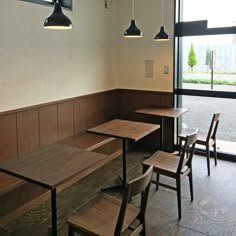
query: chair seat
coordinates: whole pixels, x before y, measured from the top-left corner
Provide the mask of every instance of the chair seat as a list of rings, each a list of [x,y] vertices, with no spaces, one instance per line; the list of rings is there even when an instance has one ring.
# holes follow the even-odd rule
[[[167,153],[162,151],[158,151],[155,153],[149,158],[143,162],[143,165],[153,165],[154,167],[154,169],[158,169],[158,171],[161,175],[162,170],[166,174],[168,173],[174,175],[177,171],[180,160],[180,157],[170,153]],[[187,161],[188,160],[184,160],[183,164],[183,168],[184,167]]]
[[[78,213],[76,213],[68,218],[67,221],[69,224],[84,232],[87,232],[93,235],[108,236],[112,236],[114,233],[121,205],[121,201],[104,193],[100,193],[93,198],[79,209]],[[128,205],[125,216],[122,232],[124,232],[137,216],[139,213],[139,209],[131,205]]]
[[[197,139],[197,142],[196,143],[200,145],[206,145],[207,143],[207,135],[209,134],[205,133],[207,132],[199,131]],[[182,129],[180,134],[179,135],[180,138],[186,138],[186,136],[192,133],[195,129],[187,128],[183,129]],[[209,146],[213,145],[214,144],[214,140],[212,139],[210,139],[209,142]]]

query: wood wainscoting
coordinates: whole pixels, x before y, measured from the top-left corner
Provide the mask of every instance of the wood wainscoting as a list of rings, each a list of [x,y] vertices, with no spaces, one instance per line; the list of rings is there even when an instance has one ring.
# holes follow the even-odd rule
[[[0,160],[16,156],[27,153],[37,148],[54,143],[78,133],[86,131],[89,128],[117,117],[119,116],[118,101],[119,92],[116,90],[109,90],[109,91],[63,100],[21,109],[0,113]]]
[[[150,91],[136,90],[120,89],[120,117],[124,119],[128,119],[138,121],[160,124],[160,120],[159,117],[154,116],[135,113],[134,111],[141,108],[148,106],[169,107],[173,107],[174,105],[173,93],[163,92]],[[166,151],[173,151],[174,147],[174,120],[171,118],[164,118],[164,137],[163,149]],[[154,150],[160,147],[160,130],[158,130],[139,141],[139,144],[143,144]]]
[[[118,117],[119,113],[118,104],[119,99],[118,97],[119,93],[116,89],[103,92],[74,98],[65,100],[48,103],[1,113],[0,114],[0,161],[25,154],[36,149],[62,140],[73,135],[83,132],[94,126]],[[0,217],[0,224],[9,220],[27,209],[25,204],[33,201],[36,206],[35,197],[45,194],[45,189],[32,184],[28,184],[16,178],[0,172],[0,208],[1,212]],[[30,208],[33,204],[28,204]],[[43,200],[39,198],[39,202]]]
[[[73,135],[81,133],[92,127],[115,118],[121,118],[131,120],[153,123],[159,123],[159,119],[155,117],[137,114],[133,111],[143,107],[153,105],[164,107],[173,107],[173,94],[160,92],[122,89],[114,89],[108,91],[52,102],[0,113],[0,161],[25,154],[35,149],[60,141]],[[0,172],[0,200],[1,204],[4,209],[0,207],[2,214],[0,214],[0,225],[15,217],[7,217],[7,214],[15,208],[22,208],[24,212],[23,206],[27,201],[31,201],[40,193],[45,199],[45,189],[40,189],[32,184],[22,185],[19,180]],[[171,150],[173,146],[173,126],[174,124],[172,119],[165,119],[165,132],[164,150]],[[159,148],[159,131],[156,131],[140,141],[139,144],[144,144],[154,148]],[[17,214],[20,215],[22,211],[19,210]],[[12,206],[8,208],[3,205]],[[17,185],[17,189],[13,188]],[[15,197],[7,197],[11,195]],[[14,200],[17,204],[13,203]]]
[[[134,111],[140,108],[147,106],[154,105],[162,107],[173,107],[173,93],[120,89],[116,89],[107,91],[83,96],[34,106],[0,113],[0,161],[6,158],[10,158],[16,156],[27,153],[35,149],[61,140],[76,134],[83,132],[92,127],[115,118],[119,118],[154,123],[159,123],[159,118],[135,113]],[[173,119],[165,119],[165,132],[164,149],[172,148],[173,144]],[[158,146],[159,141],[159,137],[154,135],[156,137],[147,139],[149,144]]]

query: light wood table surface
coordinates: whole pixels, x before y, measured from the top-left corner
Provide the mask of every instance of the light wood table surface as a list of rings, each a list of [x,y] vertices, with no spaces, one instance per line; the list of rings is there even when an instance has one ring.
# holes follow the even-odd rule
[[[139,113],[149,115],[157,116],[161,118],[160,138],[160,149],[163,150],[164,131],[164,118],[178,118],[188,111],[188,109],[184,108],[163,108],[152,106],[148,107],[145,107],[137,110],[134,112]]]
[[[120,177],[122,184],[117,186],[107,188],[101,190],[109,190],[124,189],[126,185],[127,181],[126,168],[126,141],[137,141],[156,130],[160,128],[160,126],[155,124],[146,123],[133,121],[118,119],[114,119],[114,120],[107,122],[87,130],[90,132],[109,136],[122,139],[123,145],[123,153],[122,157],[123,163],[123,176],[122,180]]]

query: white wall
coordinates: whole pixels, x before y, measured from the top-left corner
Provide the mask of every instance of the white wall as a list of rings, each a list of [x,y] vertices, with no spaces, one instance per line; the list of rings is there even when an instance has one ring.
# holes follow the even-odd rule
[[[113,69],[109,64],[113,64],[113,54],[111,49],[114,39],[111,26],[116,23],[115,2],[111,10],[104,9],[104,0],[73,0],[73,12],[69,11],[63,11],[72,21],[74,26],[73,30],[65,31],[51,31],[43,28],[43,23],[46,17],[51,14],[53,9],[49,7],[29,3],[16,0],[1,0],[0,17],[0,111],[4,111],[13,109],[77,96],[107,90],[116,87],[115,81],[112,77]]]
[[[161,13],[162,12],[161,5],[161,0],[135,0],[135,19],[138,27],[143,33],[143,38],[139,39],[129,39],[121,38],[120,42],[119,75],[119,87],[124,88],[147,90],[165,91],[172,92],[173,90],[173,33],[174,11],[174,0],[164,0],[164,24],[165,28],[172,40],[165,42],[155,42],[154,39],[155,35],[159,32],[162,20]],[[119,26],[120,36],[129,27],[132,16],[132,0],[119,0]],[[145,79],[144,75],[145,73],[145,59],[152,59],[154,63],[154,75],[152,79]],[[169,75],[167,76],[163,74],[163,69],[164,65],[169,65]]]
[[[135,0],[135,18],[144,35],[143,39],[126,39],[122,37],[124,30],[129,26],[131,18],[131,0],[112,0],[112,9],[104,9],[104,0],[73,0],[73,11],[63,11],[72,21],[74,26],[73,30],[65,31],[52,31],[43,29],[43,23],[46,17],[51,14],[53,8],[15,0],[1,0],[0,18],[0,112],[4,111],[53,101],[102,91],[119,87],[121,88],[166,91],[172,91],[173,67],[172,69],[173,39],[169,42],[154,42],[153,38],[159,30],[161,23],[161,0]],[[173,36],[173,16],[174,0],[165,0],[164,24],[168,32]],[[144,79],[144,59],[154,59],[154,79]],[[170,66],[170,72],[168,78],[162,74],[164,64]]]

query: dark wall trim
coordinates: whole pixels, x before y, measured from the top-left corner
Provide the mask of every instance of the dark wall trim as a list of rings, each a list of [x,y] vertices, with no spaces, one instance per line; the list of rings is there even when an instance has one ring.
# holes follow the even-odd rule
[[[212,97],[223,98],[236,99],[236,92],[228,92],[220,91],[204,90],[200,90],[182,89],[175,89],[174,93],[178,95],[186,95],[195,96]]]

